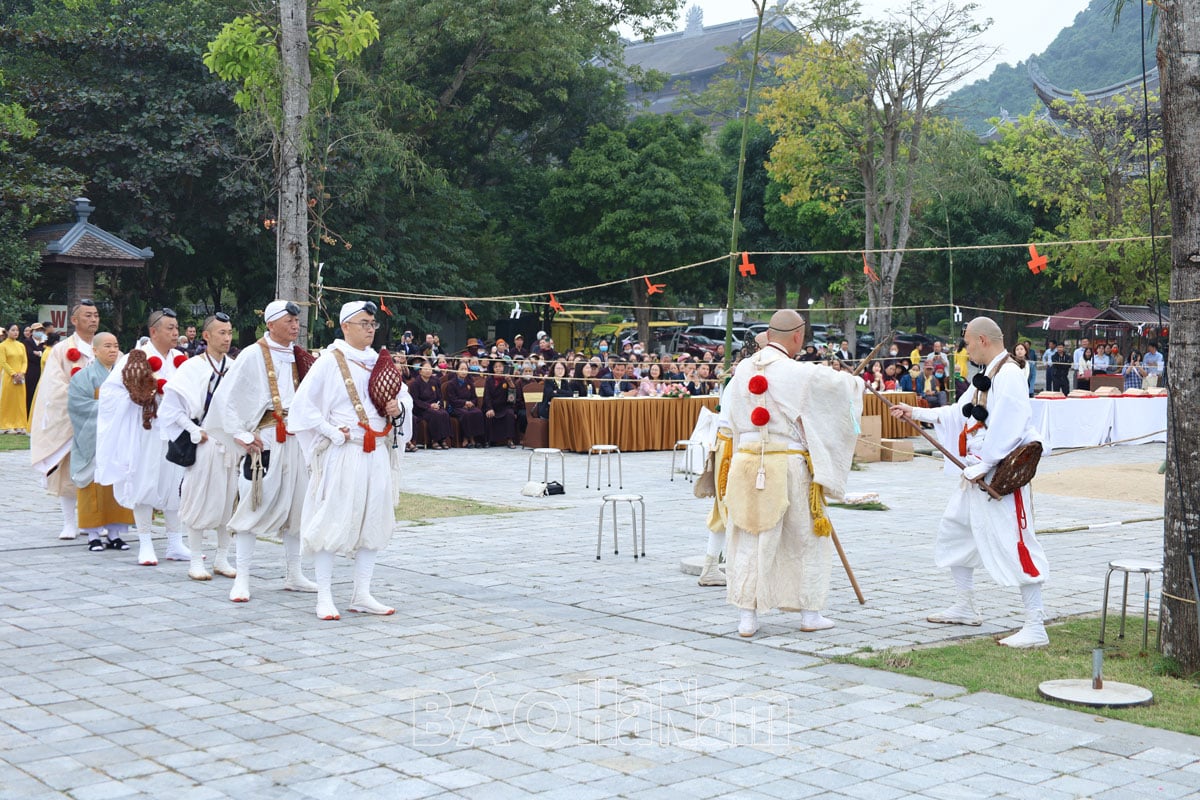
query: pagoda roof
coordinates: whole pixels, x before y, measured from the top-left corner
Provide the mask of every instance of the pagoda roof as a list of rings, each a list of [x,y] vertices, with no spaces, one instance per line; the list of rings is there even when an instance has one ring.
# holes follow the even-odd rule
[[[1106,105],[1115,103],[1120,98],[1136,98],[1140,101],[1143,78],[1142,73],[1122,81],[1102,88],[1081,92],[1085,102],[1096,105]],[[1051,110],[1055,101],[1075,102],[1075,93],[1062,89],[1051,83],[1035,62],[1031,60],[1027,65],[1027,70],[1036,94]],[[1156,110],[1159,104],[1157,97],[1159,89],[1159,75],[1157,66],[1145,72],[1146,90],[1155,97],[1152,104]]]
[[[624,63],[646,70],[655,70],[677,77],[706,72],[720,68],[730,58],[727,50],[752,40],[759,19],[755,17],[704,27],[698,7],[689,11],[686,30],[656,36],[653,40],[644,42],[626,42],[624,48]],[[776,11],[769,11],[763,23],[764,30],[773,29],[778,32],[791,33],[797,29],[786,17]]]
[[[43,264],[70,264],[101,267],[143,267],[154,254],[151,248],[140,248],[88,221],[95,208],[86,197],[72,200],[72,209],[76,216],[76,222],[44,225],[35,228],[26,236],[30,242],[41,248]]]

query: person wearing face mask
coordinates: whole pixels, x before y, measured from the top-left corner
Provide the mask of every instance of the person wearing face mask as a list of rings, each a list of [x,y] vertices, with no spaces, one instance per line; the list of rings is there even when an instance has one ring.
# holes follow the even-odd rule
[[[599,357],[603,363],[607,364],[609,357],[610,346],[607,340],[601,340],[598,345]]]
[[[36,323],[26,328],[22,341],[26,349],[28,364],[26,375],[26,408],[27,414],[31,413],[33,400],[40,377],[42,360],[44,353],[46,336],[40,323]]]

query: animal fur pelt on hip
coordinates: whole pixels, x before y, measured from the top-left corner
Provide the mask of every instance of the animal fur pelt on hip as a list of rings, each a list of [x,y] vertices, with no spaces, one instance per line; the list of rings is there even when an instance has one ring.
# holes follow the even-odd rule
[[[776,527],[789,507],[788,486],[788,452],[767,452],[763,458],[757,453],[739,451],[734,454],[731,462],[725,499],[729,521],[738,528],[751,533],[759,533]],[[765,469],[764,489],[757,488],[760,465]]]

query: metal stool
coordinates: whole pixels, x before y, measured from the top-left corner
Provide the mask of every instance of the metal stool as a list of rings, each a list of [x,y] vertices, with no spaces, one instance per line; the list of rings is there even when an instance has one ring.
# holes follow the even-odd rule
[[[532,472],[534,457],[539,456],[543,459],[544,471],[543,482],[548,482],[549,460],[551,456],[558,455],[560,460],[560,483],[565,484],[565,460],[562,451],[557,448],[536,448],[530,452],[527,473],[527,482],[532,479]]]
[[[701,462],[703,463],[706,446],[704,442],[695,440],[677,440],[672,451],[671,476],[671,481],[674,481],[676,458],[678,453],[683,450],[685,458],[685,467],[684,472],[686,481],[691,482],[695,474],[692,470],[691,463],[691,449],[696,448],[699,450]]]
[[[637,544],[638,528],[635,502],[641,509],[641,527],[642,531],[641,556],[645,558],[645,507],[643,496],[639,494],[612,494],[603,496],[603,501],[599,515],[596,560],[601,560],[600,552],[602,540],[605,509],[611,503],[612,513],[614,544],[614,556],[619,554],[617,539],[617,502],[627,502],[630,509],[633,533],[634,559],[638,560],[638,548]]]
[[[621,461],[621,451],[617,445],[605,444],[593,444],[590,448],[587,455],[587,470],[585,482],[585,488],[590,488],[590,466],[593,454],[598,457],[597,483],[597,490],[600,490],[601,469],[606,460],[608,465],[608,487],[611,487],[611,464],[612,456],[615,452],[618,462],[619,488],[623,488],[623,471]]]
[[[1146,652],[1148,636],[1148,625],[1150,590],[1150,575],[1162,572],[1161,562],[1132,559],[1122,559],[1109,561],[1104,588],[1099,645],[1104,645],[1109,592],[1111,574],[1115,571],[1121,571],[1123,575],[1123,588],[1120,625],[1118,638],[1123,640],[1125,625],[1129,577],[1130,573],[1142,573],[1145,581],[1144,592],[1144,609],[1142,651]]]

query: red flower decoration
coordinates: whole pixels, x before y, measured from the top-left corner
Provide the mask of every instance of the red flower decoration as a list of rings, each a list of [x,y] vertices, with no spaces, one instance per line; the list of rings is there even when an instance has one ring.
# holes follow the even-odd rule
[[[82,355],[80,351],[76,348],[73,347],[68,349],[66,353],[66,357],[69,361],[74,362],[78,361]]]
[[[157,392],[162,395],[167,380],[160,377],[157,381]]]
[[[163,364],[162,360],[157,356],[152,356],[148,358],[148,364],[152,370],[152,371],[156,372],[162,368]]]
[[[770,419],[770,413],[765,407],[757,407],[752,410],[750,418],[752,423],[757,426],[763,426],[767,425]]]
[[[762,375],[756,375],[750,378],[748,386],[749,390],[752,394],[759,395],[764,394],[768,387],[767,379]]]
[[[76,366],[71,369],[70,374],[72,376],[81,371],[82,367]]]
[[[187,361],[187,356],[183,354],[180,354],[175,356],[173,361],[175,368],[179,368],[181,365]]]

